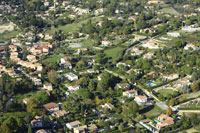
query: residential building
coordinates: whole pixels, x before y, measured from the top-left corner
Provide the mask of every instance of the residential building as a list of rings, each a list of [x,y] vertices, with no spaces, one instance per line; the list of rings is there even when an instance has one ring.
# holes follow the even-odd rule
[[[114,108],[114,107],[111,103],[107,103],[103,105],[101,105],[102,108],[106,108],[110,109],[110,110]]]
[[[82,126],[74,128],[74,133],[86,133],[87,131],[87,125],[83,125],[85,126]]]
[[[68,58],[64,57],[60,59],[60,63],[61,69],[68,69],[66,68],[72,69],[72,65],[70,61],[68,61]]]
[[[89,125],[88,126],[88,130],[89,132],[93,132],[97,131],[98,128],[97,127],[95,124],[91,124]]]
[[[70,72],[71,73],[68,73],[64,74],[64,78],[65,77],[69,80],[71,81],[78,80],[78,76]]]
[[[51,83],[48,83],[44,84],[42,89],[48,90],[51,91],[53,90],[53,87]]]
[[[176,32],[168,32],[167,35],[170,36],[175,37],[179,37],[180,35],[180,33]]]
[[[123,92],[123,96],[130,97],[136,96],[138,94],[136,90],[132,89],[134,90],[130,90]]]
[[[46,111],[52,112],[60,110],[59,109],[59,105],[53,102],[49,103],[48,103],[42,106],[44,107]]]
[[[31,127],[34,128],[42,128],[44,125],[44,121],[41,119],[35,119],[31,121]]]
[[[66,126],[68,129],[72,129],[78,127],[79,127],[80,123],[81,125],[80,121],[76,121],[68,123],[67,122]]]
[[[120,83],[116,84],[117,87],[121,89],[129,89],[130,88],[130,84],[128,83]]]
[[[156,128],[160,130],[161,128],[175,124],[174,123],[174,119],[171,117],[167,115],[163,114],[162,114],[158,117],[158,121],[160,121],[156,124]]]
[[[51,115],[58,118],[61,117],[65,116],[69,113],[67,111],[63,110],[59,110],[54,112],[51,114]]]
[[[43,129],[39,129],[41,130],[38,130],[34,133],[52,133],[50,131]]]
[[[69,91],[75,91],[80,89],[80,86],[78,85],[74,85],[74,86],[67,84],[65,84],[65,87],[67,87]]]
[[[147,97],[145,96],[135,96],[135,100],[138,105],[145,105],[147,102]]]
[[[17,46],[13,45],[9,45],[9,48],[11,52],[16,52],[17,50]]]
[[[184,48],[184,50],[191,50],[189,49],[194,50],[195,50],[199,47],[197,47],[193,44],[187,44]]]

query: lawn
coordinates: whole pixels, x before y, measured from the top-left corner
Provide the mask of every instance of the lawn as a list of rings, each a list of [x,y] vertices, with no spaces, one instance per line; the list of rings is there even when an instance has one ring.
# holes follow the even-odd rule
[[[180,16],[181,14],[174,9],[172,8],[165,8],[161,9],[161,12],[173,15]]]
[[[122,51],[126,48],[120,47],[113,47],[115,48],[110,48],[105,50],[104,52],[106,55],[107,56],[113,58],[111,59],[115,59],[121,51]]]
[[[46,32],[50,34],[54,34],[54,32],[61,30],[65,32],[63,33],[73,32],[77,31],[81,28],[83,24],[85,24],[90,20],[88,19],[84,20],[79,21],[81,22],[75,22],[71,24],[63,25],[65,26],[60,26],[56,28],[52,26],[51,28],[52,29]],[[91,18],[93,23],[95,23],[101,20],[102,18],[102,16],[97,16],[99,17],[95,17]]]
[[[162,112],[163,114],[163,110],[162,110],[156,105],[152,105],[147,107],[146,107],[140,110],[140,113],[144,115],[148,118],[153,118],[159,116]]]
[[[15,99],[19,101],[21,101],[25,98],[30,97],[36,94],[38,92],[36,91],[32,91],[24,94],[20,94],[22,93],[16,95],[14,98]]]
[[[85,48],[92,46],[94,46],[94,44],[95,44],[93,40],[89,39],[87,40],[82,41],[82,46]]]
[[[5,32],[4,33],[0,35],[0,41],[6,41],[10,38],[13,37],[17,37],[15,36],[21,32],[18,30],[17,31]]]
[[[60,55],[52,55],[47,58],[48,59],[43,60],[43,62],[51,63],[55,63],[63,57]]]
[[[187,133],[197,133],[199,131],[193,128],[191,128],[186,130],[185,130],[180,133],[182,133],[186,132]]]
[[[173,95],[174,91],[170,89],[161,89],[163,90],[159,90],[158,93],[163,95],[163,97],[167,97],[169,95]]]

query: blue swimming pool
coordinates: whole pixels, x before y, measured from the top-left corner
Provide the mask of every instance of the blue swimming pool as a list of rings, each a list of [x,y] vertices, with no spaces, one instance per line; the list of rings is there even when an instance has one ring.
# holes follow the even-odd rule
[[[158,120],[154,120],[154,123],[158,123]]]
[[[147,83],[145,84],[147,85],[152,86],[156,86],[154,85],[156,84],[149,82]]]

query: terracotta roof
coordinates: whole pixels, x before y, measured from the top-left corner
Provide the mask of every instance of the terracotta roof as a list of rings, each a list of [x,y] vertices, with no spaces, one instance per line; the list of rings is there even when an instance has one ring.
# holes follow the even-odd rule
[[[48,103],[44,105],[43,106],[47,111],[49,109],[58,107],[58,104],[52,102],[50,103]]]

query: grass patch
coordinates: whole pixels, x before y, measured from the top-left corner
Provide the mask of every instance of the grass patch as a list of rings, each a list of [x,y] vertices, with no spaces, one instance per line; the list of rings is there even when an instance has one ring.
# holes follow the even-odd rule
[[[166,97],[170,95],[173,95],[174,91],[170,89],[161,89],[163,90],[159,90],[158,93],[163,95],[163,97]]]
[[[55,63],[63,57],[60,55],[52,55],[50,56],[46,59],[41,62],[51,63]]]
[[[124,50],[126,48],[120,47],[113,47],[115,48],[110,48],[105,50],[104,53],[105,51],[106,56],[111,57],[113,59],[115,59],[118,55],[118,54]]]
[[[173,8],[164,8],[160,10],[162,11],[161,12],[173,15],[179,16],[182,15]]]
[[[57,31],[61,30],[65,33],[78,31],[82,26],[82,25],[87,23],[90,19],[85,19],[87,20],[82,20],[78,22],[73,22],[75,23],[65,25],[63,26],[59,26],[56,28],[52,26],[50,31],[49,29],[47,32],[47,33],[52,34],[53,34]],[[102,18],[102,16],[97,16],[99,17],[95,17],[91,18],[93,24],[94,23],[95,23],[101,20]]]
[[[152,105],[147,107],[146,107],[140,110],[140,113],[146,116],[146,117],[152,119],[150,118],[154,118],[158,116],[165,111],[161,109],[156,105]]]
[[[17,31],[5,32],[4,33],[0,35],[0,41],[6,41],[10,38],[13,37],[17,37],[15,36],[21,32],[18,30]]]
[[[186,133],[184,132],[191,133],[200,132],[196,129],[192,128],[185,130],[180,133]]]
[[[93,40],[89,39],[87,40],[82,41],[82,47],[86,48],[94,45],[95,44]]]
[[[36,91],[33,91],[29,92],[25,94],[21,94],[21,93],[16,95],[14,98],[19,101],[23,101],[24,98],[30,97],[36,94],[38,92]]]

